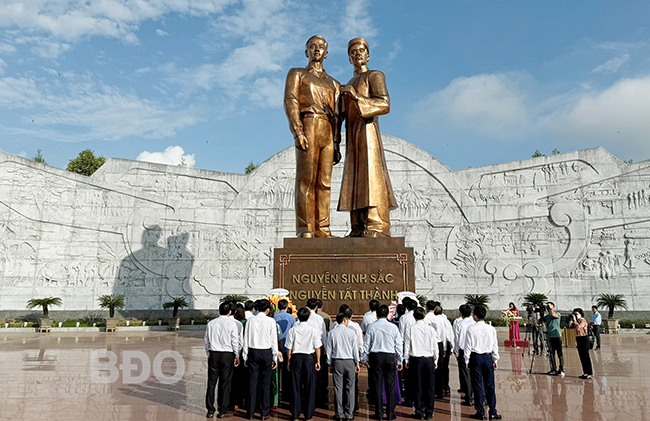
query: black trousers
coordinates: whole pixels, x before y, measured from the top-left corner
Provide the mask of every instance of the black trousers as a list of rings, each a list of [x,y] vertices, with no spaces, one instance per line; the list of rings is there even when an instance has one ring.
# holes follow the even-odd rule
[[[249,381],[248,402],[248,409],[247,414],[248,418],[253,417],[258,401],[258,388],[261,393],[259,405],[262,418],[270,414],[270,398],[271,376],[273,359],[271,349],[254,349],[250,348],[248,354]]]
[[[476,354],[472,353],[470,356],[469,367],[474,394],[474,407],[479,414],[485,417],[485,410],[483,404],[484,399],[486,399],[489,407],[489,415],[497,415],[494,376],[494,370],[492,357],[490,353],[484,354]]]
[[[471,381],[471,377],[468,369],[465,363],[464,350],[460,348],[457,360],[458,364],[460,386],[461,392],[465,394],[464,400],[469,401],[473,398],[473,390]]]
[[[373,397],[375,404],[375,416],[381,419],[383,416],[383,387],[386,391],[386,413],[389,420],[393,418],[395,414],[396,400],[395,390],[396,380],[396,362],[394,353],[369,353],[370,374],[373,380]]]
[[[290,369],[292,381],[292,396],[290,404],[290,410],[292,419],[298,419],[301,413],[304,413],[306,421],[310,419],[314,416],[315,408],[317,377],[317,372],[315,368],[315,354],[292,354],[290,364]]]
[[[435,383],[436,389],[435,394],[438,396],[444,396],[449,390],[449,369],[450,355],[449,351],[443,353],[443,343],[439,341],[438,346],[439,353],[438,366],[436,370],[436,376]],[[448,342],[447,350],[451,349]]]
[[[564,361],[563,352],[562,341],[561,337],[557,338],[549,338],[550,358],[550,364],[552,370],[556,370],[555,354],[557,354],[559,362],[559,371],[564,372]]]
[[[589,340],[588,336],[577,336],[576,339],[578,352],[582,367],[583,374],[593,375],[592,365],[589,352]]]
[[[430,418],[433,414],[435,399],[435,362],[433,357],[412,357],[409,359],[410,365],[410,376],[412,383],[413,398],[415,407],[415,415]]]
[[[230,352],[224,352],[210,351],[208,359],[208,377],[206,397],[206,407],[208,412],[215,414],[216,410],[214,405],[215,401],[215,389],[218,383],[217,406],[220,414],[228,412],[230,405],[230,398],[234,364],[234,353]]]
[[[592,330],[594,334],[596,340],[596,344],[597,348],[600,348],[601,344],[600,331],[600,325],[594,325],[596,324],[592,325]]]
[[[329,374],[327,368],[327,355],[324,345],[321,349],[321,357],[320,362],[322,369],[316,372],[317,382],[316,390],[317,400],[319,406],[324,406],[328,405],[328,397]]]

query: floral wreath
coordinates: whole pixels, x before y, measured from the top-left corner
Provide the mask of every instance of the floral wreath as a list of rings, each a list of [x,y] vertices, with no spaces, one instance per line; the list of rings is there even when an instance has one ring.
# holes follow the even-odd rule
[[[292,308],[292,316],[297,319],[297,308],[287,296],[280,296],[276,294],[265,296],[261,299],[267,300],[271,303],[271,307],[276,315],[279,311],[278,306],[278,302],[283,299],[288,300],[288,308]]]

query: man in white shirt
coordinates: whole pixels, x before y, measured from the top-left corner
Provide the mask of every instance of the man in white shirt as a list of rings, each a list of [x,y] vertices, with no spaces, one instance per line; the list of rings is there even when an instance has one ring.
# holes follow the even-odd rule
[[[270,401],[271,371],[277,367],[278,341],[277,326],[274,318],[268,316],[270,309],[270,302],[266,300],[257,300],[256,305],[257,315],[248,320],[245,327],[243,345],[243,355],[244,363],[249,369],[249,385],[247,418],[253,419],[258,401],[257,391],[259,386],[263,392],[260,398],[261,418],[264,420],[268,419],[270,411]]]
[[[484,319],[487,311],[484,306],[476,306],[473,311],[473,316],[476,323],[468,327],[464,355],[465,363],[470,372],[474,395],[474,406],[477,412],[469,417],[473,419],[485,419],[485,411],[483,403],[485,397],[489,407],[489,420],[498,420],[502,418],[497,412],[494,379],[494,370],[498,367],[497,362],[499,358],[497,335],[495,328],[485,323]]]
[[[460,392],[465,395],[461,404],[465,406],[472,406],[473,391],[470,374],[465,364],[464,357],[464,350],[466,343],[467,329],[476,322],[472,317],[472,307],[468,304],[464,304],[459,307],[460,317],[454,321],[454,351],[458,364],[460,387]]]
[[[435,329],[424,322],[426,312],[424,308],[418,306],[413,312],[416,322],[407,330],[404,343],[404,358],[406,362],[406,366],[410,371],[410,379],[415,409],[414,418],[422,420],[428,420],[432,418],[434,409],[435,377],[436,362],[438,358],[437,333]]]
[[[369,311],[365,313],[360,326],[364,336],[366,332],[369,325],[377,320],[376,311],[380,305],[379,301],[375,300],[371,300],[369,303]]]
[[[416,322],[414,315],[414,310],[418,308],[418,302],[409,297],[405,297],[402,302],[406,308],[406,313],[399,318],[399,328],[403,341],[406,340],[406,335],[408,331]],[[407,406],[413,406],[415,390],[414,389],[413,376],[410,369],[404,369],[399,375],[401,388],[404,392],[404,404]]]
[[[449,379],[449,366],[450,356],[453,350],[453,329],[442,309],[440,302],[436,301],[428,301],[426,305],[429,312],[427,316],[427,320],[433,319],[437,327],[437,332],[439,336],[439,340],[438,344],[440,353],[436,373],[436,398],[442,399],[446,396],[450,396]]]
[[[230,317],[231,311],[231,303],[222,303],[219,308],[220,317],[211,320],[207,325],[204,339],[208,361],[208,378],[206,398],[207,418],[212,418],[218,408],[218,418],[227,418],[233,415],[229,412],[230,404],[230,398],[233,370],[240,362],[238,357],[242,346],[242,338],[238,326],[239,322]],[[215,388],[218,383],[217,408],[215,408]]]
[[[387,305],[381,305],[377,310],[378,320],[369,325],[364,341],[364,348],[362,359],[370,369],[368,374],[372,379],[372,384],[375,406],[375,412],[371,418],[382,421],[384,412],[382,389],[385,389],[386,401],[386,416],[389,421],[395,419],[396,394],[395,389],[396,371],[402,371],[403,351],[403,341],[396,326],[387,320],[389,310]]]
[[[307,300],[306,306],[310,309],[311,315],[308,323],[314,327],[321,334],[321,342],[324,346],[327,341],[327,328],[323,317],[316,312],[319,305],[319,300],[315,298],[311,298]],[[328,385],[329,377],[326,369],[316,373],[317,378],[316,391],[316,402],[319,407],[327,407],[328,403]],[[326,353],[324,347],[320,352],[321,364],[322,365],[326,364]]]
[[[303,412],[307,421],[312,420],[315,410],[317,371],[320,371],[320,356],[322,344],[320,333],[308,321],[313,315],[306,306],[298,310],[298,322],[289,330],[285,344],[287,351],[288,361],[287,365],[292,377],[292,396],[290,402],[291,419],[296,421]],[[304,401],[306,403],[305,407],[301,408]]]
[[[351,309],[348,313],[340,312],[336,318],[336,323],[328,335],[327,350],[327,360],[332,377],[334,386],[335,404],[335,421],[352,420],[354,417],[355,391],[356,375],[360,370],[360,355],[355,331],[349,327]]]
[[[253,311],[254,311],[255,302],[251,300],[249,300],[244,303],[245,311],[245,319],[248,320],[252,317],[254,317]]]
[[[355,332],[356,340],[358,348],[358,352],[361,357],[363,350],[363,346],[364,340],[363,333],[358,323],[352,320],[353,312],[352,308],[346,304],[342,304],[339,308],[339,313],[343,313],[349,321],[347,326]],[[359,389],[359,376],[358,371],[355,375],[354,408],[354,412],[357,412],[359,409],[358,401]],[[339,324],[335,322],[331,325],[331,331]]]

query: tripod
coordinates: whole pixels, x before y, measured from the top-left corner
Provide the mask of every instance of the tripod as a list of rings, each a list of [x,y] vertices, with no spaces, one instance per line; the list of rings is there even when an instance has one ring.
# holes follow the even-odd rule
[[[540,333],[542,336],[543,343],[542,345],[545,350],[547,358],[552,369],[555,370],[555,359],[551,352],[550,345],[547,333],[544,328],[544,331]],[[536,353],[533,353],[532,355],[530,368],[529,369],[528,374],[532,374],[532,371],[534,364]]]

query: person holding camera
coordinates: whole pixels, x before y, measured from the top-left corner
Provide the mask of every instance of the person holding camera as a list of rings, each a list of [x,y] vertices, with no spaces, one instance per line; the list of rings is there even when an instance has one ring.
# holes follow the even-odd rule
[[[587,321],[584,317],[584,311],[580,308],[574,308],[571,318],[570,326],[575,329],[577,348],[583,371],[583,375],[579,376],[582,379],[591,379],[593,374],[592,365],[589,352],[588,325],[589,326]]]
[[[553,375],[564,376],[565,374],[563,370],[564,366],[564,361],[562,343],[562,337],[560,323],[560,314],[555,309],[555,304],[552,302],[547,302],[546,309],[549,313],[544,318],[546,326],[549,343],[550,353],[549,357],[551,370],[546,374]],[[559,361],[559,369],[557,369],[555,357],[556,353]]]

